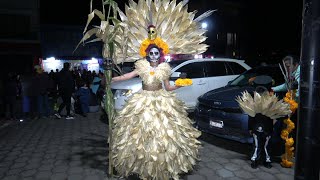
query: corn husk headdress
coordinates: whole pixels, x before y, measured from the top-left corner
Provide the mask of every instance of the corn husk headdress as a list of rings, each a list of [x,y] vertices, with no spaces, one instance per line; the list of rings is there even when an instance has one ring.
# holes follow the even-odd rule
[[[242,96],[237,96],[236,100],[239,104],[240,108],[251,117],[255,117],[256,114],[260,113],[272,119],[276,119],[289,115],[291,112],[289,104],[288,104],[282,101],[284,100],[279,100],[277,96],[273,94],[274,95],[271,95],[267,92],[260,94],[256,92],[255,91],[253,96],[252,98],[251,94],[246,91],[242,92]]]
[[[127,57],[120,53],[121,46],[117,52],[119,61],[134,61],[145,56],[145,50],[150,44],[154,44],[163,49],[164,54],[170,53],[175,54],[195,54],[205,52],[208,46],[204,44],[201,44],[206,38],[204,34],[206,30],[200,28],[199,21],[200,21],[210,15],[214,11],[209,11],[199,16],[198,18],[194,19],[196,12],[188,12],[187,0],[182,1],[177,4],[175,0],[172,1],[168,0],[139,0],[137,4],[133,0],[129,0],[129,6],[125,6],[125,14],[119,10],[120,18],[126,27],[128,38],[128,46]],[[157,37],[153,40],[147,38],[148,32],[148,27],[151,25],[157,29]],[[120,42],[124,37],[118,36]]]
[[[206,12],[196,18],[195,17],[196,11],[188,12],[188,0],[184,0],[178,3],[174,0],[138,0],[138,2],[131,0],[129,0],[129,4],[125,6],[125,10],[124,12],[117,8],[117,12],[120,17],[120,23],[117,23],[119,27],[112,25],[106,20],[102,20],[100,27],[96,27],[86,36],[82,39],[82,43],[94,34],[104,42],[104,49],[103,56],[108,56],[110,48],[107,48],[108,44],[104,40],[111,37],[106,37],[105,34],[109,34],[117,28],[117,30],[113,37],[112,37],[115,43],[115,53],[113,57],[114,63],[118,64],[124,62],[133,62],[142,58],[146,55],[144,51],[150,44],[154,44],[161,48],[165,54],[169,53],[169,49],[171,54],[197,54],[205,52],[207,49],[208,45],[202,43],[208,38],[204,35],[207,30],[200,28],[200,21],[212,14],[212,10]],[[148,31],[151,24],[157,30],[157,38],[151,40],[148,36]],[[93,13],[99,16],[102,13],[97,11]],[[87,26],[91,20],[88,19]],[[84,32],[86,32],[86,27]]]

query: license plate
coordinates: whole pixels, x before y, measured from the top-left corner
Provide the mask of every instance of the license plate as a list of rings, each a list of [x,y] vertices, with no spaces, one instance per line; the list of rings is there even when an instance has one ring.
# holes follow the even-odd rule
[[[223,121],[210,121],[210,126],[216,127],[219,128],[223,128],[224,124],[223,125]]]

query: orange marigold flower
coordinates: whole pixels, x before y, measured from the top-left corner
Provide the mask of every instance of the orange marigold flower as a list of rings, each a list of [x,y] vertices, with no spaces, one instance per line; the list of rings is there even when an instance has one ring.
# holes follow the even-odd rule
[[[281,166],[288,168],[291,168],[293,166],[293,162],[291,162],[285,159],[282,159],[282,160],[281,164],[280,162]]]
[[[147,38],[148,39],[146,39],[141,43],[139,52],[140,56],[145,57],[147,56],[147,52],[146,51],[150,44],[153,44],[162,49],[163,54],[165,55],[169,53],[169,48],[167,44],[159,37],[155,38],[157,39],[151,40]]]
[[[285,96],[290,99],[291,97],[291,93],[289,92],[287,92]]]
[[[175,85],[180,86],[188,86],[193,84],[191,83],[193,83],[191,79],[186,78],[182,79],[180,78],[175,81]]]
[[[289,103],[290,99],[288,97],[284,97],[283,100],[288,103]]]
[[[287,138],[289,134],[290,133],[286,130],[282,130],[281,133],[281,138],[283,139],[287,139]]]
[[[295,125],[292,121],[287,124],[287,129],[291,131],[295,128]]]
[[[294,143],[294,142],[293,138],[288,138],[286,141],[285,145],[288,147],[291,147]]]

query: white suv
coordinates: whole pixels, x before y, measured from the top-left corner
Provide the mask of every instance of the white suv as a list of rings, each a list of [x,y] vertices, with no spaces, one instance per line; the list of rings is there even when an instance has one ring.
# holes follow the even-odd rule
[[[211,90],[222,87],[228,84],[228,82],[232,80],[240,74],[252,68],[242,60],[231,59],[223,58],[215,58],[213,59],[203,59],[183,60],[179,60],[168,62],[171,66],[172,70],[172,74],[170,78],[170,84],[173,85],[175,80],[180,77],[181,73],[185,73],[187,78],[192,79],[193,85],[185,87],[180,88],[175,91],[177,98],[185,102],[186,106],[188,107],[188,111],[193,111],[195,107],[197,102],[197,98],[201,95]],[[134,78],[129,80],[125,81],[116,82],[112,83],[111,88],[114,94],[115,104],[115,109],[118,110],[122,109],[125,102],[128,97],[142,89],[142,80],[139,78]]]

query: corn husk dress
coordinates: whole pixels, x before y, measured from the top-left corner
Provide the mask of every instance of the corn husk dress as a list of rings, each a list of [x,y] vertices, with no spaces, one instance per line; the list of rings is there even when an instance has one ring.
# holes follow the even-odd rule
[[[119,175],[126,177],[132,174],[138,174],[141,179],[179,179],[178,174],[186,172],[192,169],[198,159],[198,152],[201,144],[197,139],[202,133],[193,127],[191,119],[189,119],[186,111],[186,107],[182,101],[178,100],[173,92],[169,92],[163,89],[152,91],[145,90],[145,89],[131,96],[124,108],[118,113],[114,121],[113,135],[112,158],[116,170]],[[140,60],[135,63],[135,70],[142,79],[143,83],[143,87],[162,87],[162,81],[168,79],[171,73],[171,69],[168,63],[161,63],[150,73],[151,66],[147,60]]]

